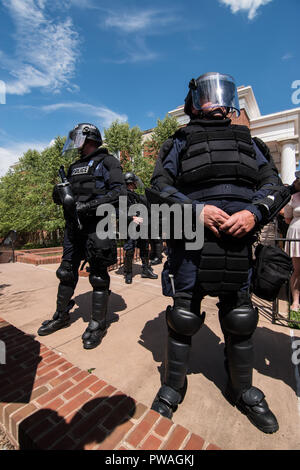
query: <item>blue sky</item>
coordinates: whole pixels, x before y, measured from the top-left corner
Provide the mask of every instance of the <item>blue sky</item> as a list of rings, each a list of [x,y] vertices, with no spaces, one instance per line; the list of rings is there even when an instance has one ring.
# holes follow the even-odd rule
[[[154,127],[158,118],[163,118],[169,110],[183,104],[189,80],[209,71],[217,71],[234,75],[237,85],[252,85],[262,115],[298,107],[291,101],[293,81],[300,80],[299,51],[300,0],[200,0],[193,2],[178,0],[109,0],[0,0],[0,80],[6,84],[6,104],[0,104],[0,177],[29,147],[40,149],[45,147],[58,135],[65,135],[78,122],[93,122],[103,131],[114,120],[127,121],[132,126],[137,125],[143,130]]]

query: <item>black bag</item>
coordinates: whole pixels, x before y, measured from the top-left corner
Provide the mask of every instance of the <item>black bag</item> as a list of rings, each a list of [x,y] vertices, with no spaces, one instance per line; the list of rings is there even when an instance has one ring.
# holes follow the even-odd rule
[[[289,280],[293,270],[292,258],[286,254],[281,248],[272,246],[259,244],[256,248],[254,266],[252,278],[252,291],[256,296],[265,300],[271,301],[275,300],[279,293],[281,287],[285,282]]]

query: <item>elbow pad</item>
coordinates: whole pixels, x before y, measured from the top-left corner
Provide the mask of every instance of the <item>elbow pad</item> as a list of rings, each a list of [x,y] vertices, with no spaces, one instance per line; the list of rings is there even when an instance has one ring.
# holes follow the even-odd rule
[[[175,196],[179,191],[175,188],[171,186],[166,186],[163,190],[159,191],[158,189],[151,188],[146,188],[145,191],[146,197],[150,204],[161,204],[165,203],[168,205],[179,204],[183,206],[186,204],[191,204],[194,202],[185,195],[183,200],[183,194],[180,194],[180,200]]]
[[[269,195],[262,199],[252,202],[252,204],[258,207],[262,215],[261,225],[264,225],[270,222],[278,213],[289,201],[291,197],[291,193],[290,188],[282,185],[283,186],[273,186],[270,190]]]

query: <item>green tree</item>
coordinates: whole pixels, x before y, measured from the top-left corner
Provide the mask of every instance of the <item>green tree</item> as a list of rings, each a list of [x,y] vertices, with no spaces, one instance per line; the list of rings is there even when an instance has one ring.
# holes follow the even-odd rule
[[[166,140],[175,133],[179,126],[178,122],[175,117],[167,115],[163,120],[157,119],[157,125],[154,129],[150,139],[145,142],[144,147],[144,152],[153,157],[157,158],[159,151],[161,146],[164,142]]]
[[[104,130],[105,145],[107,145],[109,152],[119,158],[124,172],[134,170],[136,160],[140,158],[142,153],[142,132],[138,126],[131,128],[128,123],[121,123],[116,119],[109,128]]]
[[[62,165],[67,169],[74,159],[73,155],[62,156],[61,152],[64,144],[65,138],[57,137],[53,145],[40,152],[33,150],[28,150],[20,159],[18,163],[14,165],[0,181],[0,234],[3,235],[12,228],[20,232],[31,232],[44,231],[51,232],[64,228],[64,221],[62,208],[53,204],[52,197],[53,186],[59,181],[58,172],[59,167]]]

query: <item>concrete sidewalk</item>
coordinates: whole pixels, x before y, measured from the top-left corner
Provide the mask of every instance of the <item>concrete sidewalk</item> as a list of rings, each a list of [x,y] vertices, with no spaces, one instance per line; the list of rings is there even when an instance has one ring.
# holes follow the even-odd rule
[[[223,449],[300,449],[300,419],[299,370],[291,361],[293,341],[300,339],[300,331],[277,325],[272,325],[267,315],[268,305],[264,306],[255,336],[256,354],[254,377],[254,384],[263,390],[270,406],[278,418],[280,429],[275,435],[265,435],[251,425],[247,418],[229,404],[222,396],[226,383],[226,377],[223,367],[223,339],[219,324],[215,298],[206,297],[201,308],[207,312],[206,323],[194,338],[188,377],[189,385],[185,400],[173,417],[173,422],[183,426]],[[96,376],[150,407],[159,386],[167,332],[163,313],[170,300],[161,294],[160,280],[141,279],[141,266],[136,265],[133,285],[124,285],[123,275],[118,275],[116,271],[111,272],[111,294],[109,306],[109,315],[112,321],[107,334],[98,348],[87,352],[82,347],[81,336],[88,323],[91,306],[91,289],[88,278],[80,278],[75,295],[76,305],[73,309],[71,326],[46,337],[36,337],[40,342],[83,370],[93,369]],[[58,281],[54,273],[58,265],[36,266],[16,262],[15,264],[0,264],[0,316],[27,334],[35,335],[42,321],[50,318],[55,310]],[[153,268],[159,274],[161,266]]]

